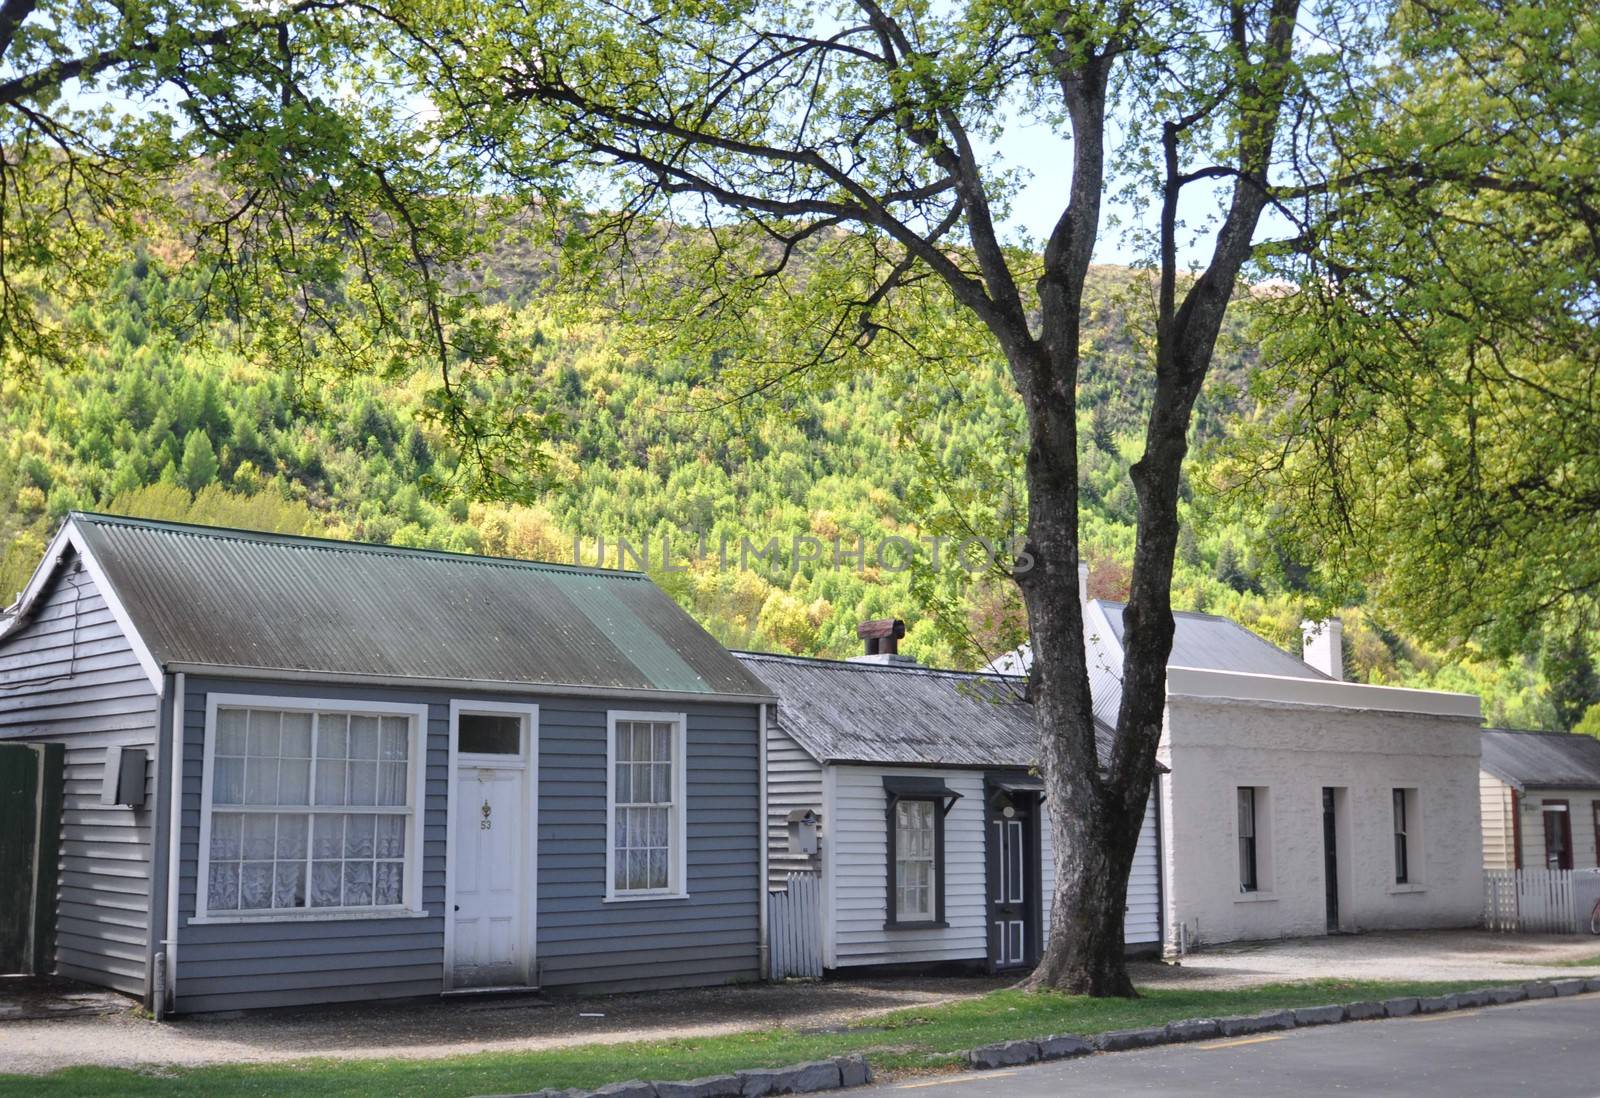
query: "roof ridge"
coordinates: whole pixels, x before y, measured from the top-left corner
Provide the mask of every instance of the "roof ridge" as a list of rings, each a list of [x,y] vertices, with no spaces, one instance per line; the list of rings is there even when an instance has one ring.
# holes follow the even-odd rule
[[[1175,610],[1171,612],[1176,617],[1188,617],[1225,622],[1243,628],[1248,628],[1226,615],[1214,614],[1202,611]],[[1127,603],[1123,601],[1104,599],[1091,599],[1090,602],[1099,603],[1103,605],[1125,610]]]
[[[1004,682],[1021,682],[1026,676],[979,670],[970,671],[921,665],[911,666],[860,662],[830,657],[818,657],[779,653],[758,652],[753,650],[729,649],[734,657],[805,664],[820,664],[844,670],[859,672],[886,672],[982,679]]]
[[[1281,647],[1243,623],[1229,616],[1199,611],[1183,611],[1173,610],[1174,620],[1186,619],[1218,623],[1229,627],[1256,643],[1275,653],[1294,661],[1312,672],[1316,678],[1326,681],[1338,681],[1319,669],[1309,664],[1292,650]],[[1089,600],[1103,605],[1125,610],[1127,604],[1108,600]],[[1117,644],[1119,648],[1124,645],[1119,637]],[[1243,672],[1248,674],[1271,673],[1267,672]]]
[[[1594,736],[1573,730],[1553,729],[1522,729],[1485,727],[1480,730],[1484,733],[1494,733],[1514,735],[1544,737],[1574,737],[1585,740],[1589,740],[1600,743]]]
[[[378,556],[401,556],[444,563],[464,563],[482,566],[556,571],[616,579],[643,580],[646,574],[635,570],[602,568],[591,566],[426,548],[257,530],[81,511],[70,511],[68,521],[79,520],[95,525],[116,525],[186,536],[205,537],[217,540],[274,544],[291,549],[320,550]]]

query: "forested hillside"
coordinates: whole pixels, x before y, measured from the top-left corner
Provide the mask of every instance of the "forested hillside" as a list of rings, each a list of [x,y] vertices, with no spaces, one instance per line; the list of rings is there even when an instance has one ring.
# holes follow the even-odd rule
[[[550,485],[530,504],[469,501],[451,490],[456,456],[419,415],[421,384],[402,379],[307,391],[214,348],[187,344],[156,321],[166,303],[187,289],[147,256],[122,272],[115,304],[93,320],[107,337],[87,368],[0,391],[0,602],[21,588],[61,516],[75,508],[549,560],[595,562],[599,537],[617,564],[616,540],[624,537],[677,599],[729,646],[840,656],[856,651],[855,624],[866,617],[900,616],[909,622],[907,650],[931,664],[970,664],[1021,636],[1015,597],[1003,581],[971,576],[948,559],[933,573],[921,536],[978,522],[983,532],[1003,534],[1011,525],[1021,422],[1000,365],[909,386],[902,374],[858,374],[845,384],[790,393],[782,410],[714,406],[704,362],[653,361],[624,350],[601,323],[563,319],[530,295],[510,296],[562,426],[553,444]],[[1136,275],[1119,269],[1101,270],[1087,338],[1094,350],[1082,387],[1086,449],[1084,540],[1096,594],[1119,597],[1131,554],[1134,500],[1126,475],[1142,416]],[[1553,651],[1500,663],[1478,662],[1470,652],[1427,652],[1382,627],[1381,615],[1345,609],[1348,669],[1356,679],[1478,691],[1492,723],[1556,727],[1593,699],[1550,694],[1545,680],[1594,683],[1586,651]],[[1191,499],[1178,563],[1176,606],[1232,616],[1277,644],[1294,649],[1307,594],[1296,589],[1296,567],[1244,525],[1218,523]],[[1238,331],[1197,415],[1200,452],[1236,407],[1252,358]],[[895,536],[923,547],[917,568],[902,568],[902,554],[876,551]],[[835,540],[846,551],[865,546],[864,559],[834,560]],[[932,607],[949,610],[941,629]]]

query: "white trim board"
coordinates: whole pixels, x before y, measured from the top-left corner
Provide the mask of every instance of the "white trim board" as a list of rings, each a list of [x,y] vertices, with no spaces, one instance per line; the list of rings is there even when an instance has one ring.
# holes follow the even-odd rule
[[[1168,698],[1314,705],[1481,720],[1481,703],[1477,695],[1346,682],[1172,666],[1167,671]]]
[[[649,700],[678,703],[715,703],[749,705],[778,700],[770,695],[658,690],[646,687],[609,687],[575,684],[516,682],[500,680],[443,679],[417,676],[331,672],[292,668],[254,667],[174,661],[168,665],[168,670],[198,676],[277,682],[293,681],[364,686],[387,686],[462,692],[477,692],[537,696],[581,697],[608,700]]]
[[[279,697],[251,694],[211,693],[207,694],[204,735],[198,847],[196,866],[195,913],[187,922],[201,926],[219,917],[230,922],[263,922],[304,921],[316,915],[379,919],[427,913],[422,904],[428,705],[382,702],[331,697]],[[285,909],[281,912],[227,913],[213,917],[207,907],[209,858],[217,710],[223,706],[302,711],[325,711],[410,717],[413,723],[408,763],[408,806],[410,813],[403,904],[396,906],[330,909]]]
[[[166,953],[166,994],[173,1005],[177,1000],[181,886],[183,789],[187,749],[186,738],[186,678],[179,673],[175,678],[172,700],[172,714],[167,731],[169,738],[169,803],[167,863],[167,893],[162,945]],[[197,903],[200,882],[197,876]]]
[[[452,699],[449,710],[446,821],[443,988],[447,993],[487,990],[474,988],[460,989],[453,988],[456,864],[455,796],[457,771],[465,758],[467,765],[522,769],[524,775],[525,837],[526,851],[520,884],[519,947],[524,985],[532,986],[538,983],[537,934],[539,782],[539,708],[538,704]],[[461,714],[520,715],[523,719],[520,759],[515,764],[481,755],[462,754],[458,749],[458,727]]]

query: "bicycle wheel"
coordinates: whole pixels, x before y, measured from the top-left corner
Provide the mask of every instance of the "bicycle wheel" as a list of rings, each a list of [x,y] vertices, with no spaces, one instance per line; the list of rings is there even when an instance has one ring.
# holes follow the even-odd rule
[[[1597,901],[1595,906],[1591,913],[1589,928],[1591,935],[1600,936],[1600,901]]]

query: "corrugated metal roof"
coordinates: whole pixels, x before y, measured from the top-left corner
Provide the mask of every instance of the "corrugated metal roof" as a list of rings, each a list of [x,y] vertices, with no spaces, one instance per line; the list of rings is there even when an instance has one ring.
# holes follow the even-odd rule
[[[766,688],[647,577],[634,573],[76,513],[70,518],[151,652],[163,667],[193,665],[400,679],[441,680],[767,697]]]
[[[1233,621],[1219,616],[1189,612],[1176,612],[1173,646],[1168,662],[1170,666],[1326,680],[1328,676]],[[1119,648],[1123,645],[1123,603],[1094,600],[1104,613]]]
[[[1280,649],[1232,620],[1218,616],[1189,612],[1174,612],[1175,632],[1169,665],[1205,669],[1319,679],[1329,677],[1295,656]],[[987,670],[998,674],[1025,675],[1032,662],[1031,646],[1025,643],[1014,651],[1003,653],[988,665]],[[1107,649],[1115,654],[1123,645],[1123,604],[1093,599],[1105,616],[1114,645]]]
[[[1169,666],[1325,680],[1329,677],[1228,618],[1191,612],[1174,612],[1175,631]],[[1124,604],[1094,599],[1086,610],[1085,623],[1088,670],[1096,719],[1114,728],[1121,699],[1121,671]],[[1031,647],[1025,644],[993,661],[986,670],[1012,674],[1024,674],[1032,665]],[[1096,609],[1104,621],[1109,636],[1100,635]]]
[[[1229,619],[1218,616],[1189,612],[1174,612],[1174,641],[1168,663],[1169,667],[1184,667],[1328,681],[1328,676]],[[1101,614],[1111,637],[1098,636],[1093,614],[1087,615],[1088,659],[1095,716],[1114,727],[1121,701],[1121,665],[1123,646],[1123,604],[1094,599],[1091,606]]]
[[[1033,766],[1038,754],[1032,706],[1021,698],[1022,680],[986,674],[750,653],[735,653],[745,666],[769,685],[779,699],[777,724],[818,761],[961,766]],[[1096,723],[1102,761],[1108,757],[1111,729]]]
[[[1518,788],[1600,788],[1600,741],[1583,734],[1555,732],[1539,732],[1487,729],[1482,732],[1481,767],[1488,773]]]

